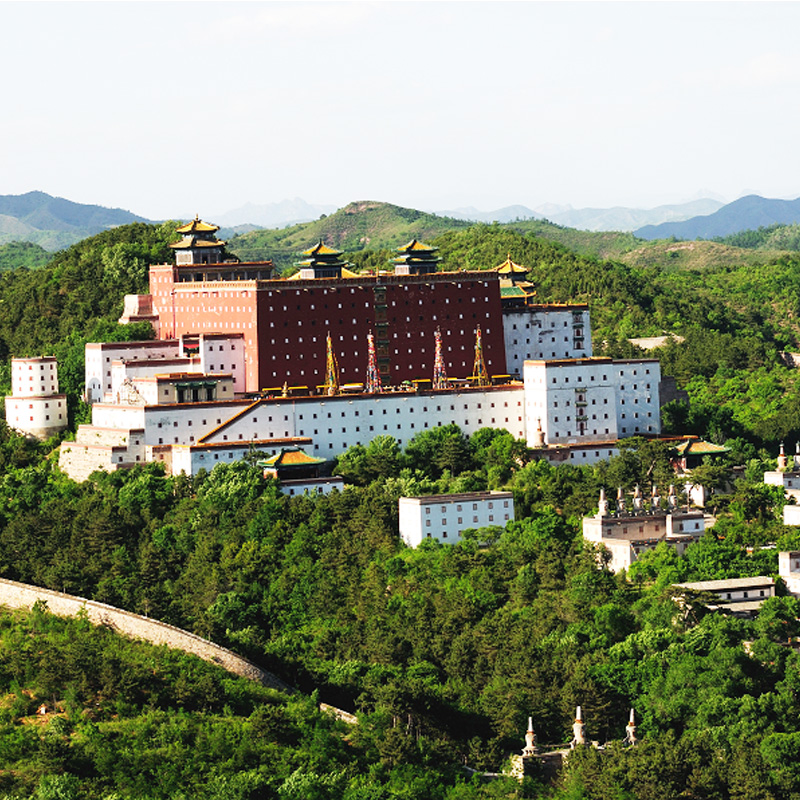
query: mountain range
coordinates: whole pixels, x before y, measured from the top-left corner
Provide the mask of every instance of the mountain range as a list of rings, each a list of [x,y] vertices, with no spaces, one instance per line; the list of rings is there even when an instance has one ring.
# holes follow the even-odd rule
[[[800,222],[800,198],[792,200],[769,199],[754,195],[748,195],[730,203],[707,215],[694,217],[683,221],[667,222],[657,225],[648,225],[633,232],[636,237],[647,240],[673,238],[685,240],[708,239],[726,236],[746,230],[751,230],[776,224],[790,224]]]
[[[546,205],[531,209],[523,205],[511,205],[487,213],[471,207],[431,213],[402,208],[405,223],[393,226],[393,233],[400,237],[403,224],[409,223],[407,231],[416,235],[446,226],[451,228],[476,222],[498,222],[502,224],[537,224],[547,222],[573,231],[631,236],[646,240],[676,238],[686,240],[715,238],[780,223],[800,223],[800,200],[778,200],[749,195],[726,205],[715,199],[706,198],[675,205],[664,205],[648,210],[623,207],[574,209],[570,207]],[[38,191],[19,195],[0,195],[0,245],[11,242],[31,242],[51,251],[64,248],[82,239],[113,227],[134,222],[150,222],[146,218],[122,209],[77,203]],[[299,197],[269,204],[246,204],[236,209],[205,218],[221,226],[220,235],[226,239],[257,230],[278,229],[311,224],[337,212],[331,205],[309,203]],[[337,244],[358,249],[370,245],[372,222],[355,222],[365,211],[367,217],[379,217],[378,208],[401,208],[381,202],[353,203],[339,210],[346,221],[337,232]]]
[[[47,250],[61,249],[82,239],[113,227],[134,222],[149,222],[145,218],[122,209],[77,203],[39,191],[33,191],[20,195],[0,195],[0,244],[17,241],[26,241],[35,243]]]
[[[631,231],[646,225],[655,225],[670,221],[686,220],[696,216],[710,214],[724,205],[720,200],[704,198],[681,204],[664,205],[649,209],[641,209],[625,207],[575,209],[570,206],[543,205],[533,209],[520,205],[513,205],[485,213],[472,207],[435,212],[442,216],[479,222],[497,222],[504,223],[532,219],[545,219],[556,224],[588,231]]]

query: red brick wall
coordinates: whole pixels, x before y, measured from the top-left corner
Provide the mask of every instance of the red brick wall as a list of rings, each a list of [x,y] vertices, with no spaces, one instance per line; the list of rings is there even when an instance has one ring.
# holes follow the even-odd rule
[[[434,330],[441,327],[447,374],[460,379],[472,375],[476,326],[481,325],[485,360],[489,375],[506,373],[506,368],[499,284],[494,273],[439,273],[434,276],[381,276],[380,282],[368,279],[251,282],[179,283],[172,285],[173,268],[155,267],[151,269],[151,291],[160,321],[160,339],[187,333],[244,333],[247,353],[247,387],[249,391],[284,385],[316,387],[324,382],[326,365],[326,337],[330,332],[340,369],[340,383],[365,381],[367,362],[367,333],[373,331],[385,383],[398,384],[405,380],[433,378]]]

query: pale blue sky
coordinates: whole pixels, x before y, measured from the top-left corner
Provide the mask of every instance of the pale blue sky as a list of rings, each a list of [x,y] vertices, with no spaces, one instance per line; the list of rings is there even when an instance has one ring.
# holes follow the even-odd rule
[[[0,111],[0,195],[38,189],[81,202],[123,207],[152,219],[198,213],[208,218],[248,202],[269,204],[290,197],[337,205],[369,198],[428,210],[472,206],[486,211],[519,202],[532,208],[546,202],[582,206],[651,206],[713,192],[729,201],[750,190],[771,197],[800,196],[800,7],[797,3],[364,2],[189,2],[0,2],[2,93]]]

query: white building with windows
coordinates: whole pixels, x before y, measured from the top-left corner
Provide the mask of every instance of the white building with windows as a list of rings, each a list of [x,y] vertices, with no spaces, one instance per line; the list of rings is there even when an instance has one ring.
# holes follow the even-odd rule
[[[542,444],[550,446],[612,441],[636,435],[657,435],[661,432],[659,399],[660,367],[658,360],[613,360],[609,358],[592,357],[585,359],[569,359],[525,362],[524,373],[526,415],[541,431]]]
[[[207,333],[168,340],[92,343],[87,344],[85,350],[85,398],[89,404],[101,402],[111,403],[119,402],[123,384],[138,377],[169,373],[227,373],[233,376],[235,392],[242,393],[245,387],[245,348],[243,334]]]
[[[11,365],[12,395],[5,398],[6,420],[8,426],[17,431],[39,439],[45,439],[67,428],[68,416],[66,395],[59,392],[56,357],[52,357],[14,358]]]
[[[629,569],[642,553],[655,548],[659,543],[664,542],[674,548],[679,555],[683,555],[687,547],[701,538],[705,531],[705,518],[702,511],[678,508],[674,487],[671,487],[664,508],[654,486],[650,499],[644,498],[638,486],[634,491],[631,508],[620,488],[613,510],[601,489],[597,515],[583,519],[583,536],[586,541],[603,546],[610,556],[608,566],[611,571],[616,572]]]
[[[522,377],[525,362],[529,360],[557,360],[579,358],[588,358],[592,356],[592,345],[588,305],[537,304],[503,309],[503,322],[507,367],[509,374],[518,378]]]
[[[432,539],[447,544],[454,544],[460,541],[463,531],[491,526],[504,527],[507,522],[514,519],[513,493],[509,492],[493,491],[419,497],[401,497],[399,501],[399,526],[401,539],[410,547],[417,547],[424,539]]]
[[[401,447],[426,429],[455,423],[467,436],[484,427],[505,428],[516,438],[524,439],[539,458],[590,465],[617,453],[617,441],[628,436],[660,434],[659,365],[656,360],[618,360],[593,357],[588,305],[531,304],[532,287],[509,281],[509,299],[501,310],[508,372],[522,379],[487,387],[468,387],[462,378],[449,389],[327,395],[315,393],[316,387],[283,386],[288,373],[276,364],[275,385],[258,393],[245,394],[246,377],[256,359],[243,333],[203,332],[170,340],[87,344],[86,351],[86,398],[92,405],[92,425],[80,427],[75,441],[62,446],[61,468],[81,480],[94,469],[120,469],[142,461],[162,460],[170,471],[192,475],[219,462],[243,457],[254,448],[274,455],[281,446],[302,445],[312,456],[333,459],[355,444],[366,445],[377,435],[392,435]],[[353,357],[364,334],[353,328]],[[462,368],[472,358],[462,343]],[[397,342],[393,357],[412,345]],[[457,334],[467,336],[468,323]],[[443,353],[449,367],[452,353]]]
[[[710,594],[718,597],[718,602],[708,603],[707,607],[711,610],[725,610],[736,615],[748,616],[756,614],[765,600],[775,595],[775,580],[769,576],[750,577],[681,583],[674,584],[675,587],[693,592]]]

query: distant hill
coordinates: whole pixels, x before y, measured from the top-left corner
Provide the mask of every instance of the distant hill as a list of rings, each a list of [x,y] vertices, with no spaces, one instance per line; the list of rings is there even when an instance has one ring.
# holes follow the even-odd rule
[[[471,222],[443,217],[382,202],[361,201],[352,203],[324,218],[275,231],[261,230],[234,237],[228,242],[228,250],[244,260],[273,259],[278,267],[287,268],[296,260],[299,252],[310,247],[321,239],[330,245],[351,253],[366,250],[378,250],[398,247],[413,238],[425,240],[449,230],[468,228]]]
[[[97,205],[80,204],[39,191],[33,191],[20,195],[0,195],[0,244],[17,241],[33,242],[50,251],[64,248],[82,239],[120,225],[149,220],[121,209],[112,209]]]
[[[559,206],[548,204],[533,209],[520,205],[514,205],[490,212],[483,212],[471,207],[439,212],[443,216],[459,219],[490,223],[494,222],[507,223],[530,220],[546,220],[561,225],[587,231],[616,231],[629,232],[646,225],[654,225],[669,221],[685,220],[701,214],[710,214],[724,205],[721,201],[705,198],[681,204],[664,205],[649,209],[641,209],[624,207],[575,209],[569,206]]]
[[[259,230],[235,235],[233,231],[219,231],[229,242],[228,250],[244,260],[272,258],[280,269],[289,269],[297,259],[297,254],[320,240],[344,250],[358,267],[385,265],[389,255],[387,251],[415,237],[427,241],[446,232],[462,230],[471,226],[469,221],[439,216],[380,202],[358,202],[350,204],[326,218],[277,230]],[[638,266],[660,265],[667,270],[705,269],[741,264],[762,264],[778,256],[774,251],[791,249],[777,246],[755,251],[709,242],[692,248],[668,246],[661,242],[649,242],[638,239],[631,232],[593,231],[580,230],[537,219],[492,224],[528,236],[535,236],[561,245],[581,256],[604,260],[610,259]]]
[[[451,210],[437,211],[437,216],[469,221],[490,223],[494,222],[505,223],[520,220],[543,219],[543,214],[538,213],[523,205],[512,205],[493,211],[483,212],[473,207],[468,207]]]
[[[259,204],[248,203],[240,207],[215,216],[213,221],[222,228],[238,228],[248,226],[252,228],[280,228],[317,219],[323,214],[327,215],[336,211],[336,206],[324,204],[310,204],[301,198],[285,199],[279,203]]]
[[[643,226],[662,224],[666,222],[686,220],[702,214],[707,215],[713,213],[723,206],[721,201],[705,198],[686,203],[660,206],[650,209],[641,209],[622,207],[616,207],[605,209],[586,208],[582,209],[572,209],[548,215],[548,219],[558,224],[589,231],[633,231]]]
[[[795,251],[800,250],[800,223],[792,224],[776,224],[752,230],[743,231],[723,237],[717,237],[715,241],[733,246],[733,247],[757,250],[788,251]]]
[[[724,206],[712,214],[692,218],[684,221],[645,226],[635,231],[637,237],[649,240],[674,237],[681,240],[709,239],[728,236],[742,231],[753,230],[778,223],[787,224],[800,222],[800,199],[790,200],[769,199],[754,195],[748,195]]]

